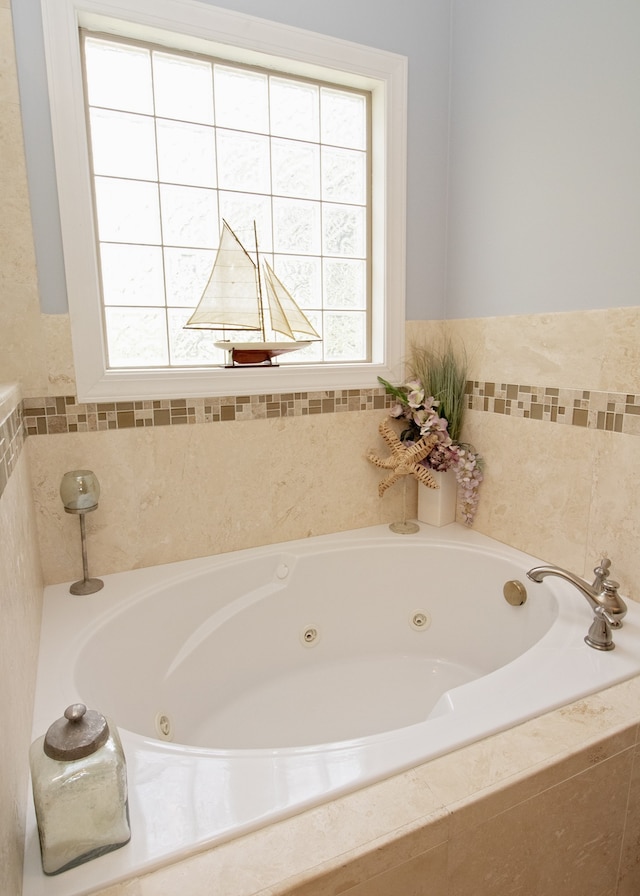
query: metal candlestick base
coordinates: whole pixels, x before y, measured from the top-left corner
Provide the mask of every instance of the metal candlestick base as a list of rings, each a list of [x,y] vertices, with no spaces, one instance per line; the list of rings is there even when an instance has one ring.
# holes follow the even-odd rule
[[[65,507],[65,511],[69,513],[74,513],[78,515],[80,520],[81,539],[83,570],[83,579],[72,584],[69,589],[70,593],[74,595],[86,595],[94,593],[102,589],[104,585],[103,581],[98,578],[89,578],[88,571],[86,540],[86,533],[85,514],[96,509],[97,504],[85,509],[72,509]]]
[[[420,527],[416,522],[406,520],[408,521],[401,521],[395,522],[389,525],[389,529],[396,534],[414,534],[420,531]]]
[[[86,595],[94,593],[102,589],[104,585],[103,580],[96,578],[88,578],[76,582],[71,585],[69,589],[70,593],[74,595]]]

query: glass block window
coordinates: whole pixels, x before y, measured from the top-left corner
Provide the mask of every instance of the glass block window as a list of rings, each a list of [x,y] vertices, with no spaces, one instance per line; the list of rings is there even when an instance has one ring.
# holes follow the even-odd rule
[[[280,359],[283,364],[351,363],[370,362],[370,97],[368,93],[151,45],[85,31],[83,38],[85,83],[108,368],[202,367],[224,365],[225,353],[213,344],[221,339],[251,340],[252,334],[183,329],[208,282],[224,218],[255,260],[255,221],[260,256],[266,259],[323,339]]]

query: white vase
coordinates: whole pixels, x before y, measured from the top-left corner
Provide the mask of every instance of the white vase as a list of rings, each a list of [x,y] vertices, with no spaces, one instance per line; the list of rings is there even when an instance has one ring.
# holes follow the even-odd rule
[[[431,471],[439,487],[438,489],[433,489],[419,483],[418,488],[418,509],[417,518],[420,522],[439,527],[446,525],[455,521],[456,515],[457,493],[457,482],[454,470],[449,470],[444,472]]]

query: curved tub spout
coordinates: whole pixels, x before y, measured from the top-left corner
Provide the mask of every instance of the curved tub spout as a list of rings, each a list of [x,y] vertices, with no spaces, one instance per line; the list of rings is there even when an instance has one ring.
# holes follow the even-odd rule
[[[619,629],[622,625],[622,620],[627,612],[627,606],[618,593],[619,583],[609,579],[603,579],[598,588],[594,587],[578,576],[562,568],[550,565],[531,568],[527,573],[529,579],[538,583],[542,582],[543,578],[550,575],[560,577],[576,587],[585,598],[595,612],[598,607],[602,607],[610,618],[612,627]]]

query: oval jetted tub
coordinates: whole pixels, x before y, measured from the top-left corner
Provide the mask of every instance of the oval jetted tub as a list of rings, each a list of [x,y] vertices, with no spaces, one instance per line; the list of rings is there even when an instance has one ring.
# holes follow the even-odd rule
[[[525,572],[540,561],[455,524],[402,537],[381,526],[106,576],[104,590],[87,597],[72,597],[66,584],[46,588],[33,736],[40,736],[69,703],[81,702],[106,714],[119,726],[128,765],[132,838],[128,846],[51,879],[41,874],[34,814],[30,813],[23,896],[73,896],[139,873],[381,779],[640,673],[640,606],[632,602],[623,628],[614,632],[616,650],[600,652],[583,643],[593,617],[589,605],[574,587],[556,577],[534,585]],[[514,580],[526,585],[528,600],[512,607],[503,597],[504,584]]]

